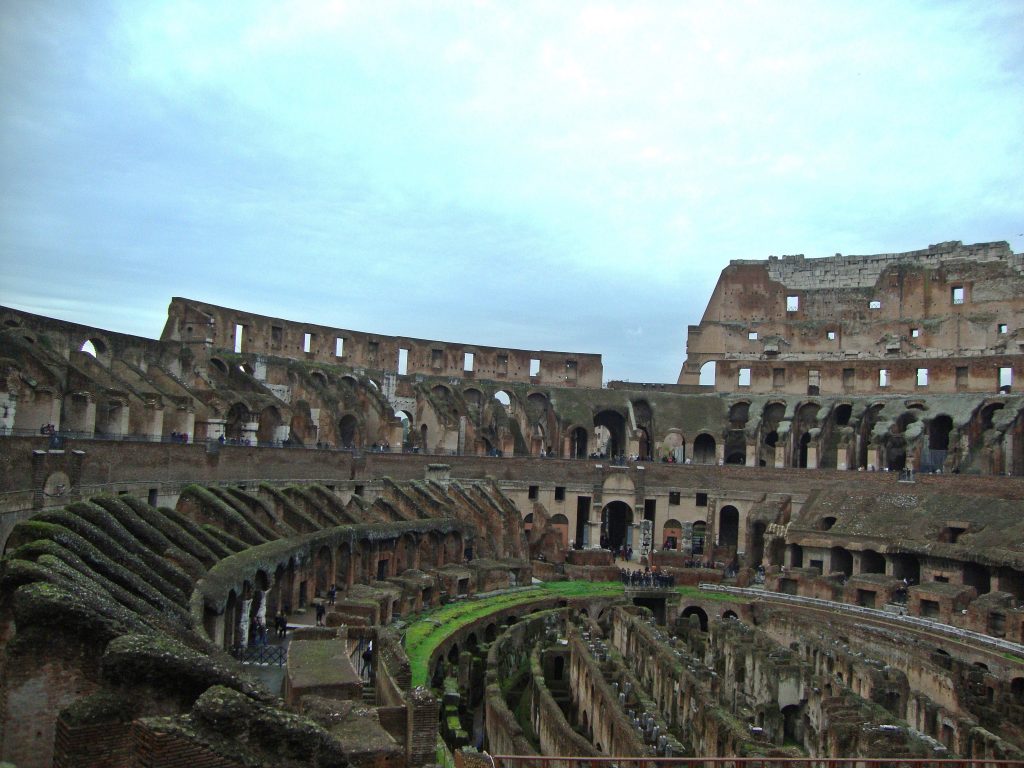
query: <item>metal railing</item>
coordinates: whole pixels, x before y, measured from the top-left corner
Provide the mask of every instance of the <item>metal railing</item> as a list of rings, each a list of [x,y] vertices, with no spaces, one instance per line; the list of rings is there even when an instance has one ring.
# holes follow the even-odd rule
[[[242,645],[232,647],[230,654],[243,664],[262,665],[268,666],[272,665],[283,666],[287,658],[287,651],[284,646],[270,645]]]
[[[1024,658],[1024,645],[932,620],[914,616],[894,614],[886,611],[817,598],[794,595],[766,590],[724,586],[702,582],[699,586],[701,590],[736,594],[794,604],[818,607],[895,622],[910,624],[934,632],[939,632],[975,643],[994,647]]]
[[[526,755],[487,755],[494,768],[777,768],[1022,768],[1024,760],[998,760],[931,758],[871,758],[861,757],[839,758],[731,757],[673,757],[669,758],[639,757],[582,757]]]

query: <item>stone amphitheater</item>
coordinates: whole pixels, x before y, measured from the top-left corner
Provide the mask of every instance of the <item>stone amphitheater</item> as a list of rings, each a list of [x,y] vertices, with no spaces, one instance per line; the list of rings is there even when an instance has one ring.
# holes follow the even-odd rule
[[[905,254],[733,261],[724,269],[700,324],[690,327],[686,359],[675,384],[603,382],[601,355],[515,349],[374,334],[267,317],[184,298],[172,298],[160,339],[146,339],[0,307],[0,760],[18,766],[373,766],[472,765],[531,757],[847,758],[1024,760],[1024,400],[1015,390],[1024,370],[1024,260],[1002,243],[949,242]]]

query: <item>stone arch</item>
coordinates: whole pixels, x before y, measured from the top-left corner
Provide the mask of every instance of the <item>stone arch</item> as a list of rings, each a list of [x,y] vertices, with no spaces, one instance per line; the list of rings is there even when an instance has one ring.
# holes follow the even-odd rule
[[[696,436],[693,442],[693,464],[703,464],[705,465],[717,463],[716,452],[716,442],[714,437],[707,432],[702,432]]]
[[[626,420],[623,414],[611,409],[605,409],[594,415],[594,427],[603,427],[609,431],[609,438],[606,453],[611,458],[625,453],[626,447]]]
[[[726,547],[738,547],[739,530],[739,511],[734,505],[725,505],[719,509],[718,535],[719,545]]]
[[[928,446],[931,451],[948,451],[949,447],[949,437],[953,427],[953,420],[948,414],[938,414],[931,419],[928,425]]]
[[[682,431],[677,428],[670,428],[666,433],[662,443],[663,454],[667,460],[670,456],[676,463],[683,463],[685,459],[686,440]]]
[[[734,403],[730,406],[728,418],[730,429],[744,429],[749,418],[750,401],[742,400]]]
[[[211,367],[226,376],[228,372],[228,365],[224,360],[218,357],[210,357],[210,363]]]
[[[681,616],[684,620],[690,621],[692,616],[696,616],[699,622],[701,632],[708,632],[708,616],[705,610],[699,606],[691,605],[686,608],[682,611]]]
[[[568,429],[569,449],[569,457],[576,459],[584,459],[588,457],[588,444],[589,430],[584,427],[578,425],[574,425]]]
[[[329,385],[329,378],[325,372],[317,369],[310,372],[310,378],[313,383],[322,389],[326,389]]]
[[[661,545],[663,550],[677,550],[681,547],[683,528],[682,523],[677,519],[671,518],[665,521],[662,530]]]
[[[561,546],[563,550],[567,550],[569,541],[569,522],[566,515],[559,513],[551,517],[549,523],[549,527],[557,532],[560,536]]]
[[[738,620],[739,618],[736,612],[731,609],[727,609],[722,615],[722,620]]]
[[[297,400],[292,409],[292,416],[289,427],[288,443],[296,445],[311,445],[317,442],[318,434],[318,426],[313,422],[310,404],[304,400]]]
[[[270,444],[275,442],[282,422],[281,414],[277,407],[270,405],[265,408],[260,412],[259,419],[259,424],[256,435],[258,444]]]
[[[110,367],[112,356],[110,344],[99,334],[91,334],[83,339],[77,344],[78,351],[90,356],[106,367]]]
[[[708,548],[706,539],[707,531],[707,523],[703,520],[699,520],[693,523],[691,537],[692,554],[697,555],[704,555]]]
[[[227,439],[239,441],[243,439],[244,435],[243,426],[250,423],[254,420],[252,412],[246,403],[240,401],[231,405],[226,415],[224,432]]]
[[[707,361],[700,366],[699,373],[699,385],[704,386],[714,386],[716,383],[717,366],[716,361]]]
[[[340,418],[338,424],[338,443],[341,448],[358,448],[362,443],[362,429],[358,419],[354,414],[347,413]]]

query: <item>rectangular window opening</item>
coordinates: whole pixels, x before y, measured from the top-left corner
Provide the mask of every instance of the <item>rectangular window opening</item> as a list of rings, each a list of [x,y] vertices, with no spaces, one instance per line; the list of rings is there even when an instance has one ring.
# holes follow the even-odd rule
[[[681,501],[681,493],[677,491],[669,491],[669,497],[668,502],[670,506],[676,506],[680,505]]]
[[[918,328],[912,328],[911,331],[911,336],[912,338],[916,338],[920,337],[920,329]]]
[[[564,501],[565,497],[565,487],[560,486],[556,486],[555,489],[554,498],[556,502]]]
[[[888,387],[890,384],[890,371],[887,369],[880,369],[879,374],[878,387]]]
[[[1013,371],[1012,367],[999,367],[999,389],[1002,390],[1009,391],[1012,385]]]
[[[880,300],[871,300],[869,303],[869,309],[874,310],[880,310],[882,305]]]
[[[795,295],[786,297],[786,308],[787,312],[795,312],[799,310],[799,297]]]
[[[312,333],[304,333],[303,342],[303,351],[308,354],[311,350],[312,342]]]
[[[408,369],[408,354],[409,350],[404,348],[400,348],[398,356],[398,375],[407,375]]]
[[[535,485],[530,485],[528,488],[528,498],[531,500],[535,500],[538,498],[539,486]]]
[[[472,372],[474,369],[474,353],[464,353],[464,365],[463,370],[466,372]]]
[[[708,503],[708,494],[703,492],[696,493],[695,502],[697,507],[707,507]]]
[[[916,382],[918,387],[924,387],[928,385],[928,368],[916,368]]]
[[[242,349],[244,329],[244,326],[240,324],[235,324],[234,351],[236,353],[241,353]]]
[[[998,324],[997,329],[998,334],[1008,334],[1008,327],[1005,323],[1003,324]]]
[[[755,331],[751,331],[749,332],[748,333],[748,340],[757,340],[758,338],[758,333]]]
[[[530,361],[529,375],[531,378],[539,376],[540,372],[540,360],[535,358],[531,358]]]
[[[344,338],[340,337],[336,337],[335,354],[336,357],[343,357],[344,353]]]
[[[750,386],[751,380],[751,368],[740,368],[738,375],[738,386]]]
[[[844,389],[849,390],[854,388],[855,384],[855,368],[844,368],[842,372],[843,383]]]
[[[965,303],[965,289],[961,286],[953,286],[951,289],[951,300],[953,305],[961,305]]]
[[[436,370],[439,370],[443,368],[443,350],[437,349],[431,349],[431,367]]]
[[[773,368],[772,375],[773,373],[773,388],[777,389],[785,386],[785,368]]]
[[[832,330],[831,330],[827,332],[827,336],[828,340],[834,341],[837,337],[837,335],[836,331]]]
[[[279,349],[282,345],[283,341],[283,327],[279,326],[271,326],[271,336],[272,346]]]

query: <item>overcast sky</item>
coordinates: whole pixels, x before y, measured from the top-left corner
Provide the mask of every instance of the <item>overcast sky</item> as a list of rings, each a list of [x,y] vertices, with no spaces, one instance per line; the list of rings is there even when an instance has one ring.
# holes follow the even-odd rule
[[[697,324],[719,273],[730,259],[797,253],[818,256],[911,250],[946,240],[1024,242],[1024,2],[683,2],[313,2],[262,3],[4,0],[0,10],[0,304],[148,337],[159,336],[171,295],[185,296],[268,315],[364,331],[500,346],[603,353],[606,379],[674,382],[684,357],[687,324]]]

